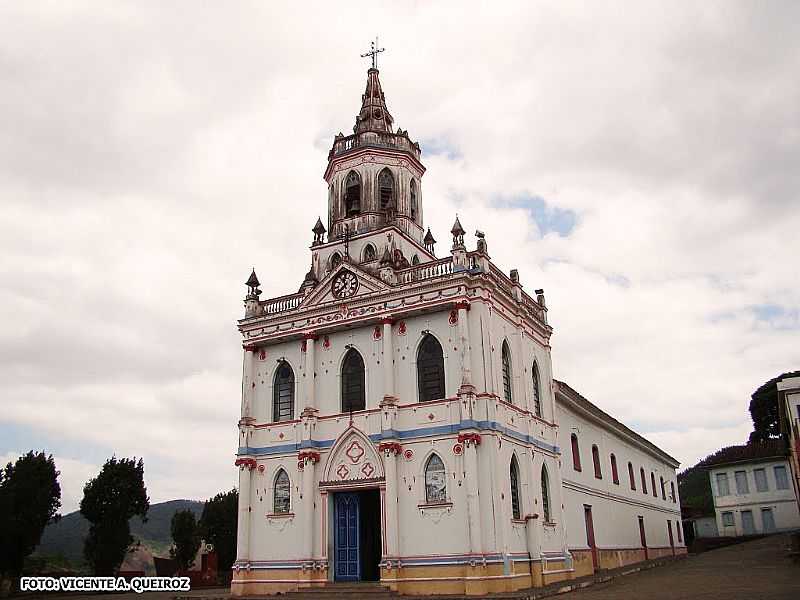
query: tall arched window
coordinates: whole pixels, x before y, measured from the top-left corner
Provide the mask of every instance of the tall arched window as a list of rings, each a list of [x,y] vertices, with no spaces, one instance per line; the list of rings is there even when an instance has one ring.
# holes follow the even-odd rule
[[[647,488],[646,477],[645,472],[643,468],[640,468],[640,477],[642,486],[642,490],[644,494],[647,494]]]
[[[376,251],[375,246],[371,244],[367,244],[364,249],[362,262],[373,262],[376,258]]]
[[[330,269],[332,270],[334,269],[341,264],[342,260],[341,256],[338,252],[334,252],[331,256],[329,260],[330,262]]]
[[[442,399],[445,394],[445,382],[443,352],[441,345],[433,335],[426,334],[419,347],[417,357],[418,393],[420,402]]]
[[[666,500],[666,492],[665,483],[663,477],[660,477],[660,484],[661,490],[662,500]]]
[[[651,487],[653,496],[657,498],[658,497],[658,493],[656,487],[655,477],[653,472],[651,470]]]
[[[355,215],[361,212],[361,181],[359,175],[354,171],[350,171],[345,182],[345,208],[347,216]]]
[[[537,417],[542,417],[541,403],[539,370],[537,362],[534,359],[532,370],[533,392],[534,412]]]
[[[412,220],[416,221],[417,215],[417,190],[416,183],[413,178],[410,183],[410,213]]]
[[[378,179],[379,199],[379,205],[381,209],[385,209],[391,205],[394,205],[394,189],[395,187],[394,178],[391,172],[387,167],[380,172]]]
[[[359,352],[352,347],[347,353],[342,364],[341,381],[342,411],[347,412],[365,410],[365,373],[364,362]]]
[[[551,522],[550,504],[549,481],[547,470],[544,464],[541,471],[541,482],[542,504],[543,519],[545,523]]]
[[[597,479],[602,479],[602,475],[600,459],[599,450],[597,446],[593,444],[592,449],[592,455],[594,470],[594,474]]]
[[[578,439],[577,435],[573,433],[571,436],[571,446],[572,450],[573,466],[575,471],[582,471],[579,449]]]
[[[619,485],[619,478],[618,473],[616,456],[612,453],[610,456],[610,460],[612,473],[612,483]]]
[[[670,482],[671,494],[671,499],[674,504],[678,501],[676,499],[675,486],[674,482]]]
[[[628,464],[628,468],[630,483],[630,489],[634,491],[636,490],[636,485],[635,481],[634,470],[631,462],[629,460]]]
[[[501,352],[502,366],[503,396],[505,401],[509,403],[513,403],[512,382],[512,378],[511,357],[507,341],[504,339]]]
[[[432,454],[428,460],[425,467],[425,487],[426,503],[439,503],[447,501],[446,488],[446,475],[444,465],[440,457],[436,454]]]
[[[294,413],[294,404],[295,382],[294,374],[290,365],[285,361],[281,361],[275,373],[273,385],[273,421],[276,422],[292,420]]]
[[[414,254],[412,258],[411,263],[413,265],[418,265],[420,262],[419,256],[416,254]]]
[[[516,520],[521,519],[519,488],[518,464],[515,456],[512,456],[510,467],[511,503],[512,501],[512,518]]]
[[[275,478],[273,500],[273,512],[277,514],[282,514],[289,513],[291,504],[290,497],[290,481],[288,475],[285,470],[280,469]]]

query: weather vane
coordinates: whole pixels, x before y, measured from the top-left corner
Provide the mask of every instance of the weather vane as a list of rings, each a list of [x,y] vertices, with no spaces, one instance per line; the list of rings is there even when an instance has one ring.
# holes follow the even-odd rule
[[[383,48],[378,48],[378,38],[376,35],[375,41],[370,43],[370,51],[361,55],[361,57],[371,57],[372,65],[372,69],[377,69],[377,54],[386,50]]]

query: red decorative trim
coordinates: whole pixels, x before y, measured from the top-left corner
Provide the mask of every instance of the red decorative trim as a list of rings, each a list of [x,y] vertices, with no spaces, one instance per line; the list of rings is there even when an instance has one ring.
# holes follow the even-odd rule
[[[303,334],[303,339],[306,340],[313,340],[315,341],[319,339],[319,336],[313,332],[307,332]]]
[[[306,353],[307,349],[307,340],[305,339],[304,338],[301,342],[301,347],[300,345],[301,353]]]
[[[245,467],[249,469],[256,468],[257,464],[255,459],[248,457],[243,458],[237,458],[235,461],[235,466],[240,467]]]
[[[470,432],[468,433],[459,433],[457,438],[459,443],[463,443],[469,446],[471,442],[476,446],[481,445],[481,436],[477,433]]]
[[[407,327],[405,321],[400,321],[398,325],[398,335],[405,335],[407,330]]]
[[[454,455],[459,456],[463,454],[463,446],[460,444],[455,444],[452,449]]]
[[[267,512],[266,517],[271,519],[282,518],[293,518],[295,515],[295,513],[291,512],[288,513],[268,513]]]
[[[462,300],[455,303],[454,306],[456,310],[460,309],[464,309],[468,311],[470,310],[470,304],[467,300]]]
[[[330,348],[331,344],[328,334],[323,337],[323,348],[326,349]]]
[[[258,349],[256,345],[254,344],[248,344],[243,346],[243,349],[247,352],[256,352]]]
[[[449,318],[448,320],[450,325],[453,326],[457,324],[458,322],[458,311],[454,309],[450,311]]]
[[[378,448],[379,452],[392,452],[395,456],[402,453],[402,447],[400,443],[395,441],[391,441],[387,442],[380,442]]]
[[[373,339],[376,340],[380,340],[382,336],[382,328],[378,325],[377,324],[374,328],[373,333]]]
[[[320,461],[320,453],[316,451],[307,449],[299,452],[298,457],[299,461],[307,460],[315,464]]]
[[[396,322],[395,321],[392,317],[384,317],[380,319],[379,323],[382,325],[389,324],[387,325],[392,325]]]

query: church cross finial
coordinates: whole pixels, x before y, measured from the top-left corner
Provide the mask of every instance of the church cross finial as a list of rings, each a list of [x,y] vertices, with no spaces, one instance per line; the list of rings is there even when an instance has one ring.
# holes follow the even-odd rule
[[[378,38],[376,35],[375,41],[370,43],[370,51],[361,55],[361,57],[371,57],[372,65],[372,69],[377,69],[377,54],[386,50],[383,48],[378,48]]]

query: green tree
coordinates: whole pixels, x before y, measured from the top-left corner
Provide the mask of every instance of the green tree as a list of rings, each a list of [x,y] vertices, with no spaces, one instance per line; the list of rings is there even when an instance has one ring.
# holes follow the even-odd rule
[[[800,371],[785,373],[768,381],[761,386],[752,394],[749,409],[753,423],[754,429],[749,438],[749,442],[764,442],[771,439],[781,438],[780,423],[780,410],[777,383],[785,378],[800,376]]]
[[[21,574],[25,558],[31,553],[39,543],[45,526],[53,520],[58,518],[57,511],[61,504],[61,490],[57,479],[59,475],[52,456],[47,456],[42,452],[35,453],[31,451],[17,459],[16,463],[9,462],[4,468],[0,468],[0,588],[4,577],[12,577],[12,582],[17,580]]]
[[[171,556],[178,562],[179,569],[183,571],[189,570],[193,564],[196,555],[201,543],[199,527],[194,514],[191,510],[181,510],[175,512],[171,520],[171,533],[174,544],[170,551]]]
[[[111,457],[104,465],[99,474],[85,485],[83,498],[80,505],[80,512],[90,523],[90,530],[84,544],[84,554],[94,573],[99,576],[109,576],[116,573],[134,541],[130,534],[129,519],[138,514],[145,521],[149,505],[143,474],[144,469],[142,460]]]
[[[223,573],[230,570],[236,557],[238,502],[238,492],[235,488],[225,493],[220,493],[205,503],[200,520],[200,529],[202,538],[207,542],[212,544],[217,554],[219,571]]]

